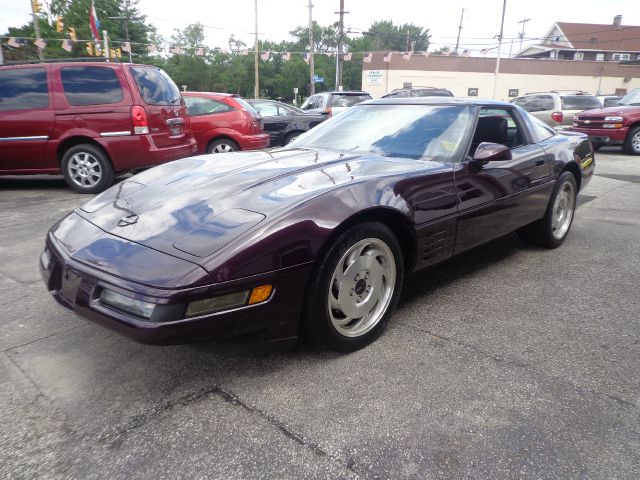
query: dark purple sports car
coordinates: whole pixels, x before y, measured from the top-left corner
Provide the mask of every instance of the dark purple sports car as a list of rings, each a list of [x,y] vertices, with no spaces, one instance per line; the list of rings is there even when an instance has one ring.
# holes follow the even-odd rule
[[[578,191],[586,185],[594,171],[594,154],[586,136],[576,133],[557,133],[515,105],[500,102],[441,98],[383,99],[362,103],[311,130],[285,148],[262,152],[245,152],[187,158],[148,170],[115,186],[75,210],[50,230],[40,262],[47,288],[60,304],[87,318],[141,342],[159,344],[180,343],[219,338],[249,338],[263,342],[297,339],[303,332],[320,345],[340,351],[351,351],[367,345],[380,335],[394,310],[406,275],[435,264],[492,239],[517,230],[524,240],[551,248],[559,246],[568,234],[574,215]]]

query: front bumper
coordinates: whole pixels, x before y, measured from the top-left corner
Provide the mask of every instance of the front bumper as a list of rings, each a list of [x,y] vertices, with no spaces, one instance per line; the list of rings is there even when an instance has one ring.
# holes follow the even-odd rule
[[[298,335],[298,327],[304,292],[310,268],[309,264],[224,283],[185,289],[166,290],[138,284],[109,274],[79,262],[67,254],[55,238],[49,233],[46,242],[45,252],[39,262],[42,277],[49,292],[59,304],[83,317],[140,343],[160,345],[179,344],[219,339],[240,338],[260,343],[295,339]],[[226,311],[189,318],[183,318],[187,304],[192,301],[249,289],[269,282],[275,289],[266,302]],[[163,315],[155,315],[149,320],[108,307],[100,302],[99,295],[103,288],[140,300],[162,306]]]
[[[572,127],[567,130],[583,133],[587,135],[592,143],[598,145],[623,145],[629,128],[625,127],[615,129],[599,128],[592,128]]]

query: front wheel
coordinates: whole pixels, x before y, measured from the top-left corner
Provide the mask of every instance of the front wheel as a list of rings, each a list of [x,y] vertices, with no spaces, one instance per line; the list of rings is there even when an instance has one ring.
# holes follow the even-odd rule
[[[526,242],[549,248],[555,248],[561,245],[568,234],[575,214],[577,194],[577,186],[575,178],[571,172],[565,171],[558,178],[549,202],[547,209],[543,218],[524,227],[517,231],[519,235]]]
[[[304,326],[312,341],[320,346],[342,352],[352,352],[372,343],[383,331],[396,306],[402,285],[404,271],[401,248],[397,239],[389,228],[379,223],[363,223],[354,226],[344,232],[328,250],[312,274],[304,310]]]
[[[81,144],[72,147],[65,152],[62,159],[61,166],[62,172],[67,183],[72,189],[80,193],[91,194],[101,192],[113,184],[114,178],[114,171],[110,161],[106,153],[98,147],[88,144]]]
[[[631,129],[628,133],[623,146],[623,150],[630,155],[640,155],[640,126],[636,126]]]

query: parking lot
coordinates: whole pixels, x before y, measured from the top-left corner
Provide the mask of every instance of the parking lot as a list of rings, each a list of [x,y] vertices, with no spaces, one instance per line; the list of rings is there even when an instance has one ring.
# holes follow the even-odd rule
[[[640,158],[627,156],[612,148],[598,153],[596,176],[581,196],[571,234],[563,246],[551,251],[523,245],[515,236],[503,238],[407,280],[399,308],[384,336],[372,346],[345,356],[304,345],[287,353],[267,353],[209,345],[165,347],[142,346],[74,316],[54,303],[41,282],[37,265],[46,232],[56,220],[90,197],[73,193],[56,177],[0,177],[0,348],[0,478],[619,478],[640,478]]]

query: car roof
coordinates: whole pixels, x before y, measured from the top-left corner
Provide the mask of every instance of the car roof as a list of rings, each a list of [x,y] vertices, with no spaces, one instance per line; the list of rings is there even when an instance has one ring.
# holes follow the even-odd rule
[[[239,97],[239,95],[238,94],[234,94],[217,92],[209,92],[189,91],[185,91],[180,93],[184,94],[182,95],[189,96],[193,96],[226,97]]]
[[[366,101],[357,105],[376,104],[398,104],[421,105],[461,105],[480,106],[503,107],[513,108],[514,104],[502,101],[487,99],[474,99],[454,97],[413,97],[409,98],[384,98]]]
[[[324,92],[319,92],[315,95],[326,94],[331,94],[336,95],[334,94],[353,95],[369,95],[369,93],[364,91],[322,91]]]

